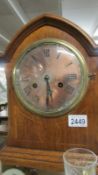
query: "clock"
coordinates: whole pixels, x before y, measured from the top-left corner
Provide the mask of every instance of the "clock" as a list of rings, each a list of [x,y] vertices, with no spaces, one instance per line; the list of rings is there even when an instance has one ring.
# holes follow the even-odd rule
[[[20,55],[17,62],[16,63],[13,72],[13,84],[17,95],[22,104],[29,110],[36,113],[41,115],[42,116],[47,116],[51,117],[55,116],[59,116],[69,111],[78,104],[83,97],[86,91],[88,84],[88,69],[84,58],[80,52],[77,49],[67,42],[63,40],[59,40],[51,38],[47,38],[49,39],[43,39],[33,43],[25,50],[25,52]]]
[[[90,149],[98,155],[98,87],[98,48],[94,44],[90,37],[81,29],[76,25],[69,21],[63,18],[48,14],[44,14],[34,19],[21,30],[10,44],[5,53],[1,59],[6,62],[5,70],[6,74],[7,82],[8,108],[8,115],[9,119],[8,124],[8,135],[6,144],[0,151],[0,158],[2,163],[13,166],[39,169],[50,170],[63,171],[63,152],[70,148],[79,147]],[[68,123],[71,115],[71,124]]]

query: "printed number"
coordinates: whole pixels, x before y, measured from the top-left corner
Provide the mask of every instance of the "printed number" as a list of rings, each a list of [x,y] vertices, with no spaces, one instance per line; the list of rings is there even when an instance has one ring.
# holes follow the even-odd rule
[[[77,124],[81,124],[79,125],[84,124],[85,124],[85,119],[79,119],[75,118],[77,119],[71,119],[71,125]]]

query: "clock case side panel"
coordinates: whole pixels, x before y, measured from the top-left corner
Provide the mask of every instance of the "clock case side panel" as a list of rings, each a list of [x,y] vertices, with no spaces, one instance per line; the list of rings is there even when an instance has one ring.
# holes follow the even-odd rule
[[[97,66],[97,58],[98,48],[95,47],[91,39],[78,27],[72,23],[67,20],[62,19],[51,15],[44,15],[39,17],[34,20],[29,24],[20,32],[9,46],[5,54],[6,61],[10,62],[10,69],[8,65],[8,81],[9,89],[8,93],[9,103],[9,124],[8,141],[6,145],[16,147],[22,147],[34,149],[57,150],[61,151],[69,148],[70,147],[83,147],[90,148],[97,152],[97,147],[98,139],[96,134],[97,132],[97,125],[98,121],[97,116],[98,112],[96,106],[97,108],[97,99],[98,95],[97,91],[98,81],[97,77],[98,73]],[[37,115],[32,113],[26,109],[21,104],[16,96],[13,86],[12,79],[12,71],[17,59],[22,52],[32,43],[39,40],[46,38],[55,38],[67,41],[76,47],[83,55],[86,59],[87,64],[89,68],[89,73],[96,73],[96,77],[94,80],[90,81],[88,90],[85,96],[79,105],[69,113],[76,114],[87,114],[88,118],[88,128],[72,128],[68,127],[68,114],[55,118],[49,118],[41,117]],[[91,94],[93,89],[94,94],[95,95]]]

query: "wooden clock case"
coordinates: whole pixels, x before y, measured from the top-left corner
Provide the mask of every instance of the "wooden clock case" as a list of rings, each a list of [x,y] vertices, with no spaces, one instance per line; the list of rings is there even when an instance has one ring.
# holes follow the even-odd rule
[[[3,147],[0,152],[0,158],[3,162],[8,164],[21,166],[30,167],[41,169],[49,169],[59,171],[63,171],[63,162],[62,155],[65,150],[69,148],[78,147],[88,148],[92,150],[98,155],[98,49],[92,40],[84,31],[74,24],[67,20],[50,14],[45,14],[34,19],[21,30],[13,40],[7,49],[5,53],[1,58],[1,61],[6,61],[6,73],[8,88],[8,106],[9,116],[8,137],[6,146]],[[88,76],[89,80],[89,85],[85,96],[77,106],[72,110],[68,113],[62,116],[58,117],[41,117],[38,115],[27,110],[21,103],[17,97],[13,88],[12,75],[13,68],[17,60],[21,54],[28,47],[33,43],[44,38],[54,38],[66,41],[70,43],[80,51],[84,57],[86,61],[88,68],[89,72]],[[88,126],[84,128],[78,128],[68,127],[68,114],[86,114],[88,118]]]

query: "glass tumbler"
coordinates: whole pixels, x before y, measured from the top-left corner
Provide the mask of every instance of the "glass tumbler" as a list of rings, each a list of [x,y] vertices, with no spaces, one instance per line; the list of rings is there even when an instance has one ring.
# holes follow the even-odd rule
[[[97,158],[96,154],[90,150],[89,149],[79,148],[72,148],[74,149],[69,149],[65,152],[64,152],[63,156],[64,164],[64,169],[65,175],[96,175]]]

